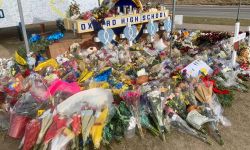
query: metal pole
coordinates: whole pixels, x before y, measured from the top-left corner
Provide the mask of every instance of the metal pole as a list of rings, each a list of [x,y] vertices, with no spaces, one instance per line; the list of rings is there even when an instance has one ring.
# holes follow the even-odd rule
[[[22,31],[25,44],[25,46],[27,54],[31,53],[30,52],[30,50],[28,40],[25,26],[23,13],[22,8],[21,0],[17,0],[18,7],[20,18]]]
[[[249,33],[248,38],[248,45],[250,48],[250,27],[249,25],[248,30]]]
[[[170,57],[172,57],[172,48],[173,42],[172,44],[174,37],[173,39],[173,34],[174,24],[175,14],[176,0],[171,1],[173,2],[172,7],[172,20],[171,24],[172,22],[171,27],[171,31],[170,46]]]
[[[241,0],[239,2],[238,9],[236,22],[239,22],[239,17],[241,4]]]

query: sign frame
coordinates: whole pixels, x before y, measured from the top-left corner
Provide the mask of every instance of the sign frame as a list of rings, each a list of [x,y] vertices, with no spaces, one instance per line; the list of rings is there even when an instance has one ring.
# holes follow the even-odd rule
[[[169,14],[169,10],[165,10],[161,11],[153,12],[148,12],[140,14],[136,14],[120,15],[118,16],[105,18],[105,24],[107,28],[111,28],[124,27],[129,23],[131,23],[131,25],[140,24],[148,22],[151,20],[155,21],[167,19]],[[76,28],[77,33],[81,33],[92,32],[94,31],[94,29],[92,25],[90,20],[82,20],[80,19],[76,20],[72,20],[68,18],[65,18],[64,21],[66,25],[65,28],[68,30],[73,30],[72,26],[73,27],[77,27]],[[158,15],[158,17],[154,17],[156,16],[157,13]],[[146,17],[148,18],[145,18]],[[134,19],[131,19],[132,18]]]
[[[5,15],[3,9],[0,9],[0,19],[5,18]]]

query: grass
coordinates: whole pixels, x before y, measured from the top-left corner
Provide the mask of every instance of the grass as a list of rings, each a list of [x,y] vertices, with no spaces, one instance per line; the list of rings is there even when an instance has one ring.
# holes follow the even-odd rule
[[[218,18],[202,17],[194,17],[184,16],[184,20],[183,21],[184,23],[199,24],[203,24],[220,25],[233,25],[235,23],[235,19],[227,18]],[[240,19],[241,26],[249,26],[250,24],[250,20],[246,19]]]

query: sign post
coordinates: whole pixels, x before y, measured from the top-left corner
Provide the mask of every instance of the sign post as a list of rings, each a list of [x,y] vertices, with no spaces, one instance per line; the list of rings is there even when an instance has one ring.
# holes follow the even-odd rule
[[[170,57],[172,57],[171,50],[172,52],[172,43],[174,39],[173,36],[174,22],[175,18],[175,14],[176,0],[173,0],[172,14],[172,19],[171,32],[170,46]]]
[[[25,26],[23,12],[22,7],[21,0],[17,0],[18,7],[20,18],[22,31],[25,44],[25,48],[26,48],[27,55],[29,55],[30,51],[28,40]]]

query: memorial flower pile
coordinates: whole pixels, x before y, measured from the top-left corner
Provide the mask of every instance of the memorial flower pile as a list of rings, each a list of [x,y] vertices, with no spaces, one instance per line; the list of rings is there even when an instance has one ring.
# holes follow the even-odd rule
[[[231,126],[230,122],[223,114],[223,107],[232,105],[234,90],[245,92],[248,88],[243,82],[249,79],[249,69],[246,63],[242,63],[236,68],[230,68],[230,55],[218,53],[215,49],[219,47],[222,52],[230,49],[226,43],[227,33],[221,34],[210,32],[209,38],[215,36],[216,44],[213,50],[205,49],[194,54],[186,53],[180,53],[180,57],[157,59],[163,52],[158,50],[159,46],[142,43],[137,43],[132,50],[124,43],[117,46],[111,46],[82,55],[85,50],[67,52],[56,59],[45,59],[35,64],[33,68],[29,68],[25,58],[17,54],[13,59],[1,59],[1,91],[6,93],[1,98],[1,129],[6,130],[9,125],[8,135],[14,138],[23,139],[21,145],[22,149],[45,148],[51,147],[56,149],[65,148],[81,148],[88,147],[92,144],[97,149],[103,144],[110,144],[114,140],[120,140],[124,137],[129,138],[138,133],[143,138],[147,130],[154,135],[161,137],[163,141],[171,132],[172,128],[191,135],[208,144],[213,143],[207,138],[210,136],[221,145],[223,145],[223,139],[218,129],[218,125]],[[183,51],[183,47],[174,44],[176,51]],[[192,34],[182,40],[193,39]],[[199,43],[202,38],[206,41],[204,37],[195,39]],[[156,54],[150,55],[148,48]],[[9,116],[11,118],[9,123],[5,118]],[[209,33],[199,33],[198,36],[205,35]],[[127,53],[115,53],[123,50]],[[169,53],[167,47],[164,52]]]
[[[171,138],[171,130],[175,129],[190,135],[208,144],[212,144],[211,139],[223,146],[224,142],[219,130],[220,124],[227,127],[232,125],[223,114],[223,107],[231,106],[234,98],[234,91],[246,92],[248,88],[244,81],[249,80],[249,48],[244,40],[239,51],[236,64],[234,64],[232,56],[233,46],[230,42],[231,34],[222,32],[182,31],[174,33],[174,44],[170,44],[169,37],[164,38],[161,32],[146,37],[142,37],[138,40],[119,40],[109,37],[113,32],[107,32],[108,36],[104,38],[103,46],[95,44],[85,48],[89,43],[75,43],[68,47],[68,51],[54,58],[50,58],[41,53],[45,51],[48,45],[59,40],[64,37],[63,33],[57,32],[46,37],[34,35],[29,39],[35,52],[28,54],[22,49],[16,52],[13,58],[7,59],[0,59],[0,129],[5,130],[10,137],[21,140],[20,148],[25,150],[36,149],[83,149],[93,147],[98,150],[104,145],[110,144],[114,141],[119,141],[125,138],[131,138],[138,133],[142,139],[148,131],[155,136],[159,136],[163,141],[167,138]],[[80,14],[79,5],[74,2],[70,7],[70,19],[80,19],[102,22],[104,18],[123,13],[133,13],[140,10],[140,2],[137,9],[130,7],[111,9],[112,3],[104,4],[99,8]],[[149,5],[145,11],[152,12],[162,9],[160,6],[153,8]]]

